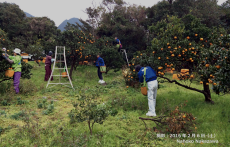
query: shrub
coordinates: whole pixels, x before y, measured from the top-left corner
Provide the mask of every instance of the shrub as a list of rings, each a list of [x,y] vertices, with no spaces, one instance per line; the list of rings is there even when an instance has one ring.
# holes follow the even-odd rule
[[[95,123],[103,124],[103,123],[107,117],[108,117],[109,113],[114,115],[117,112],[112,111],[112,112],[113,113],[109,112],[109,107],[104,104],[99,104],[99,102],[97,100],[99,95],[98,94],[88,95],[83,94],[80,92],[78,93],[80,93],[77,97],[78,102],[73,102],[73,106],[75,107],[69,114],[70,119],[70,123],[78,122],[82,122],[87,121],[89,127],[90,133],[92,136],[93,127]]]

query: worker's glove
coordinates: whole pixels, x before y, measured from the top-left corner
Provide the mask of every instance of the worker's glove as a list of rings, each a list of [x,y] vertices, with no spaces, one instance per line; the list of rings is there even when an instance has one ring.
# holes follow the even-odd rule
[[[4,52],[2,55],[3,58],[7,59],[7,57]]]

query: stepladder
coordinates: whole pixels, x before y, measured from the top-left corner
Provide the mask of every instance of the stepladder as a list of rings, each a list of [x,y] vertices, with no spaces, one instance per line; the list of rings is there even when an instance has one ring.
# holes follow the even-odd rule
[[[48,86],[50,85],[54,85],[50,87],[49,88],[51,88],[57,85],[63,85],[68,87],[70,87],[66,85],[69,85],[75,90],[73,86],[72,81],[69,75],[69,73],[67,67],[65,51],[65,46],[56,46],[55,52],[55,56],[54,60],[53,67],[52,71],[47,84],[46,88],[48,88]],[[59,77],[59,82],[55,83],[51,82],[51,78],[53,77]],[[67,77],[69,81],[70,82],[63,82],[62,77]],[[67,73],[63,76],[62,74],[62,70],[66,72]],[[59,74],[56,74],[58,70]],[[55,73],[56,75],[53,74]]]
[[[129,66],[128,60],[127,56],[126,49],[121,49],[122,55],[124,54],[126,59],[127,65]]]

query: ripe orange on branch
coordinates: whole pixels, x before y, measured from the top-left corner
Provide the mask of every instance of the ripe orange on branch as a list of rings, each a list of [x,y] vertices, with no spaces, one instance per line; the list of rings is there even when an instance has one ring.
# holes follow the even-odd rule
[[[220,65],[215,66],[218,70],[220,67]]]

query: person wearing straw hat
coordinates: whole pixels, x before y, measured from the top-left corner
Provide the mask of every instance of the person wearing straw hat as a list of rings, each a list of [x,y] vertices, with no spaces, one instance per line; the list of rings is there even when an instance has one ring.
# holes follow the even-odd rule
[[[147,94],[148,98],[148,102],[149,110],[147,114],[146,112],[146,116],[156,116],[155,108],[156,106],[156,100],[158,84],[157,79],[156,71],[153,70],[150,66],[144,67],[143,67],[139,65],[138,64],[135,68],[135,71],[138,72],[138,77],[140,82],[143,83],[144,77],[143,79],[144,72],[144,68],[146,71],[145,80],[147,83],[148,89]]]
[[[19,92],[19,87],[21,75],[21,70],[22,66],[21,63],[22,57],[20,56],[21,50],[17,48],[15,48],[13,52],[14,52],[14,56],[9,56],[9,55],[5,53],[4,56],[5,59],[11,64],[12,64],[12,67],[14,71],[14,88],[17,95]]]
[[[45,77],[44,81],[48,81],[52,72],[51,67],[51,62],[52,64],[51,58],[52,60],[52,53],[53,55],[52,51],[49,51],[49,53],[46,57],[45,64],[45,71],[46,69]],[[53,79],[53,77],[51,77],[51,82]]]

